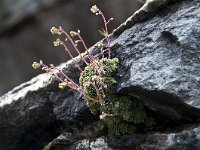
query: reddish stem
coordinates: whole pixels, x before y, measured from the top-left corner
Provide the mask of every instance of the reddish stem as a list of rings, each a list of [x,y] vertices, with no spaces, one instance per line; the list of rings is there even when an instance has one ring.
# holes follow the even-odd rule
[[[78,37],[82,43],[87,53],[88,57],[91,63],[92,61],[93,63],[94,58],[90,53],[84,41],[79,33],[77,33]]]
[[[105,28],[106,33],[106,37],[108,45],[108,58],[110,58],[110,40],[108,36],[108,33],[107,22],[104,15],[103,14],[99,9],[99,14],[102,16]]]
[[[68,33],[66,32],[60,27],[60,32],[65,34],[67,38],[68,40],[69,38],[69,40],[77,52],[81,58],[85,63],[87,65],[88,65],[87,61],[85,59],[81,54],[79,49],[77,47]]]
[[[59,71],[63,76],[73,84],[76,88],[81,90],[81,92],[85,91],[76,83],[71,79],[60,69],[59,68],[52,65],[53,69],[55,69]]]
[[[74,63],[80,71],[81,73],[82,71],[82,70],[79,65],[78,63],[74,58],[70,50],[69,50],[64,42],[62,42],[62,44],[66,51],[69,55]]]
[[[66,82],[59,77],[59,76],[54,73],[53,72],[49,67],[42,63],[40,63],[42,67],[48,68],[48,71],[47,72],[51,74],[55,77],[58,79],[56,80],[60,80],[59,81],[67,83],[68,82]]]

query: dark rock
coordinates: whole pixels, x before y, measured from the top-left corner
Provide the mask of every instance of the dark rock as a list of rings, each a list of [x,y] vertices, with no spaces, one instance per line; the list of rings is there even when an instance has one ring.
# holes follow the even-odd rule
[[[198,126],[197,128],[187,129],[181,132],[175,133],[168,133],[142,134],[138,134],[131,136],[123,136],[120,138],[109,138],[107,141],[108,145],[113,148],[122,149],[138,149],[158,150],[163,149],[189,150],[198,150],[200,145],[200,140],[199,136],[200,132],[200,128]]]
[[[179,120],[192,122],[196,122],[200,117],[200,80],[199,76],[200,68],[200,46],[199,42],[200,36],[199,31],[200,15],[200,0],[196,0],[192,1],[189,1],[170,6],[163,10],[155,17],[150,20],[143,23],[138,23],[131,28],[125,31],[119,37],[111,36],[112,39],[111,46],[113,57],[120,57],[121,67],[118,74],[118,80],[119,82],[116,88],[120,93],[137,97],[143,101],[145,105],[161,117],[165,117],[172,121],[172,124]],[[121,150],[126,149],[139,149],[157,150],[161,149],[192,150],[198,150],[200,146],[200,130],[199,125],[189,124],[190,127],[183,126],[182,131],[174,128],[174,131],[162,133],[135,134],[130,136],[114,137],[87,138],[74,143],[71,146],[61,147],[65,150],[76,149],[117,149]],[[94,46],[93,53],[98,53],[98,49]]]
[[[131,136],[94,138],[89,135],[84,137],[92,137],[77,141],[75,139],[65,135],[55,141],[60,144],[65,143],[66,145],[62,149],[88,148],[117,149],[174,149],[187,150],[191,149],[198,150],[200,145],[200,132],[199,125],[194,124],[200,117],[200,80],[199,76],[200,68],[200,6],[200,0],[194,0],[192,1],[187,1],[170,6],[164,9],[155,17],[145,22],[136,24],[131,28],[125,31],[118,37],[111,35],[111,41],[112,56],[120,58],[121,66],[118,75],[118,83],[115,89],[121,93],[139,98],[145,105],[149,109],[161,117],[166,118],[172,121],[189,121],[193,127],[187,128],[183,126],[183,131],[175,130],[170,132],[141,134],[136,134]],[[62,91],[57,88],[57,82],[45,73],[19,86],[0,98],[0,149],[12,150],[19,149],[40,149],[52,139],[57,137],[63,128],[74,129],[79,126],[84,126],[89,123],[97,120],[97,117],[92,116],[80,94],[68,89]],[[64,71],[77,82],[79,74],[73,63],[69,61],[65,65]],[[95,45],[91,50],[98,55],[98,49]],[[82,138],[81,131],[79,136],[75,134],[78,140]]]
[[[119,73],[119,81],[117,89],[122,93],[137,97],[142,100],[147,107],[161,114],[173,119],[183,119],[192,121],[199,120],[200,116],[200,79],[199,75],[200,69],[200,9],[200,0],[194,0],[171,6],[159,12],[159,14],[150,20],[143,23],[136,24],[131,28],[123,32],[118,38],[114,38],[111,44],[116,57],[120,57],[121,66]]]
[[[126,135],[118,137],[102,137],[104,136],[97,138],[87,138],[73,143],[73,145],[65,145],[62,143],[56,145],[56,147],[50,147],[50,149],[55,150],[64,150],[85,149],[97,149],[108,150],[106,149],[113,150],[125,150],[123,149],[130,150],[134,149],[137,150],[162,150],[199,150],[200,144],[200,127],[198,126],[199,127],[195,127],[187,128],[181,132],[163,133],[156,133],[142,134]],[[64,137],[62,137],[64,143]]]
[[[93,138],[97,138],[99,137],[107,134],[107,128],[103,122],[99,121],[92,123],[84,127],[82,130],[74,128],[75,129],[70,128],[63,131],[64,132],[45,147],[45,148],[53,150],[71,149],[76,149],[76,143],[78,143],[83,140],[87,139],[88,137]]]
[[[49,147],[52,149],[58,149],[58,147],[65,147],[71,145],[80,140],[86,138],[85,136],[78,134],[72,129],[68,129],[70,130],[66,130],[60,135],[49,144]]]
[[[42,74],[28,82],[25,83],[14,89],[0,98],[0,149],[12,150],[19,149],[23,150],[28,149],[32,150],[41,149],[50,141],[54,138],[56,138],[61,131],[66,127],[70,126],[73,124],[86,124],[96,119],[92,116],[84,101],[81,97],[80,94],[68,89],[61,91],[57,88],[57,81],[51,79],[50,75],[46,74]]]
[[[187,129],[181,132],[175,133],[158,133],[144,134],[126,135],[119,137],[101,137],[94,139],[87,139],[81,140],[77,142],[70,146],[66,146],[63,150],[72,150],[77,148],[78,149],[97,149],[108,150],[106,149],[113,150],[115,149],[120,150],[125,150],[123,149],[130,150],[134,149],[139,150],[145,150],[143,149],[152,150],[199,150],[200,144],[200,136],[199,138],[200,132],[200,128],[198,127],[196,128]]]

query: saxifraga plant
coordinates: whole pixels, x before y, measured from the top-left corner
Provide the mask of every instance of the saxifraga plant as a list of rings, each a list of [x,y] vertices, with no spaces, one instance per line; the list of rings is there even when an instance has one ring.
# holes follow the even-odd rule
[[[107,21],[104,15],[96,5],[91,8],[92,12],[102,17],[104,24],[104,28],[99,32],[104,35],[106,39],[107,43],[108,52],[107,57],[104,48],[102,41],[98,45],[101,52],[101,57],[93,56],[90,52],[80,34],[79,30],[76,32],[72,30],[69,34],[60,27],[58,28],[52,27],[51,32],[54,35],[63,35],[67,38],[63,41],[59,38],[54,42],[54,46],[63,46],[65,50],[69,55],[77,68],[80,72],[79,84],[76,83],[67,75],[61,69],[57,67],[52,64],[49,66],[45,65],[41,60],[39,63],[35,62],[31,65],[36,69],[40,67],[47,72],[51,74],[60,81],[59,86],[62,89],[68,86],[70,88],[77,91],[83,95],[90,110],[92,114],[96,115],[100,115],[100,119],[104,121],[108,128],[109,133],[113,135],[130,134],[135,132],[138,126],[143,124],[147,124],[147,127],[151,126],[154,122],[152,118],[148,118],[143,106],[142,103],[137,100],[124,96],[116,96],[113,92],[113,85],[117,82],[114,77],[119,67],[119,62],[118,58],[111,58],[110,41],[108,34],[108,25],[112,18]],[[86,66],[83,70],[76,59],[72,54],[70,50],[67,45],[67,42],[71,44],[79,55],[81,59],[85,64]],[[83,56],[77,46],[80,42],[83,46],[87,55],[87,59]],[[74,36],[78,38],[78,40],[73,40]],[[61,74],[64,78],[64,79],[60,77]],[[55,71],[59,72],[58,75]]]

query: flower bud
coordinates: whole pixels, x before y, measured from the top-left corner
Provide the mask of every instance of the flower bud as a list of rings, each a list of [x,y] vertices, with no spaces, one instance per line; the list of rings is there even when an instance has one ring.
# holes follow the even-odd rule
[[[73,37],[77,35],[78,34],[74,31],[70,31],[70,35]]]
[[[35,69],[37,69],[41,66],[40,63],[34,62],[33,61],[32,67]]]
[[[54,27],[52,27],[50,31],[53,35],[58,34],[56,35],[61,35],[61,32],[59,31],[60,30]]]
[[[54,46],[58,46],[62,45],[62,43],[60,39],[58,38],[57,40],[53,42]]]
[[[61,89],[64,89],[67,85],[67,83],[66,82],[63,82],[59,83],[58,87]]]
[[[93,6],[92,6],[90,10],[91,10],[91,12],[96,14],[97,15],[99,11],[99,8],[95,5]]]

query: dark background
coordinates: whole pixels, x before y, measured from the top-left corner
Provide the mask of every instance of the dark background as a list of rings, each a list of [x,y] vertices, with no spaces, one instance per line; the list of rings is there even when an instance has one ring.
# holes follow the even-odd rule
[[[103,26],[101,18],[95,15],[90,12],[90,7],[95,4],[102,10],[107,18],[113,17],[114,18],[113,22],[109,26],[109,30],[110,32],[117,27],[138,9],[142,6],[134,0],[1,0],[0,3],[0,95],[1,95],[23,82],[27,81],[41,72],[32,68],[31,65],[33,61],[38,61],[41,59],[47,64],[52,63],[56,65],[62,62],[66,62],[69,58],[68,56],[62,48],[54,47],[52,43],[56,38],[49,32],[52,26],[62,26],[67,32],[74,30],[80,29],[83,37],[88,47],[94,44],[102,38],[99,34],[97,30]]]

